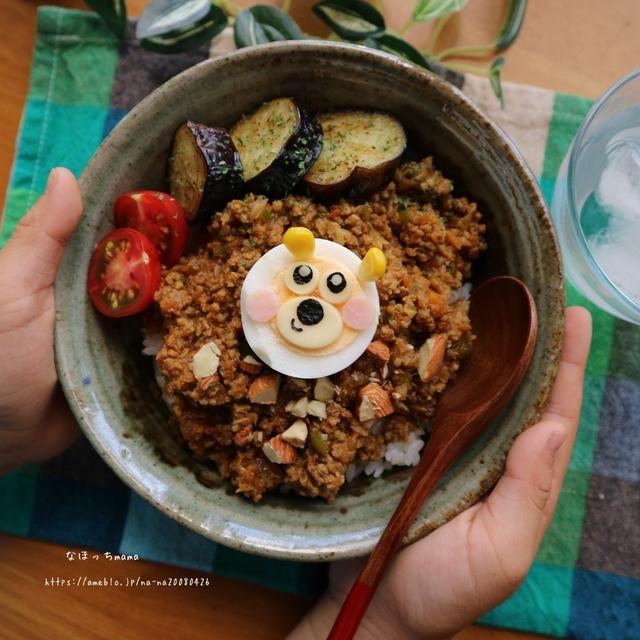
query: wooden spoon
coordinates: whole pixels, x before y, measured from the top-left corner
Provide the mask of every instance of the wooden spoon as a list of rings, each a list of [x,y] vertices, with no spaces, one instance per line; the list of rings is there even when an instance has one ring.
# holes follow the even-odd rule
[[[350,640],[354,636],[388,564],[398,549],[407,531],[439,480],[457,459],[482,433],[490,422],[506,405],[523,379],[535,349],[537,330],[537,314],[534,300],[525,284],[515,278],[500,276],[491,279],[479,286],[471,296],[470,317],[474,333],[477,337],[472,350],[456,378],[446,389],[439,402],[432,421],[431,432],[426,447],[400,502],[361,573],[344,602],[327,640]]]

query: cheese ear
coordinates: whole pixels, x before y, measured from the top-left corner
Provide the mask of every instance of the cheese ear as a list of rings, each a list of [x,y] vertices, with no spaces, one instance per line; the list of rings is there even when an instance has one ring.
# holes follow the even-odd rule
[[[357,277],[362,282],[371,282],[379,280],[383,276],[386,271],[387,265],[387,261],[384,253],[378,248],[374,247],[369,249],[359,266]]]
[[[315,239],[313,234],[308,228],[302,227],[291,227],[283,234],[283,243],[292,254],[297,261],[309,260],[313,256],[315,249]]]

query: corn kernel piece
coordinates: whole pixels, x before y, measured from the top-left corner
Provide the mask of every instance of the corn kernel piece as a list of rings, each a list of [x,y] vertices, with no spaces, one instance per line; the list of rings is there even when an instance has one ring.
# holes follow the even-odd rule
[[[381,278],[384,274],[386,270],[387,264],[386,258],[381,249],[373,247],[369,250],[361,262],[358,271],[358,279],[363,282],[372,282]]]
[[[291,227],[283,234],[283,242],[287,248],[297,260],[307,260],[312,257],[315,249],[315,239],[312,232],[308,229],[304,227]]]

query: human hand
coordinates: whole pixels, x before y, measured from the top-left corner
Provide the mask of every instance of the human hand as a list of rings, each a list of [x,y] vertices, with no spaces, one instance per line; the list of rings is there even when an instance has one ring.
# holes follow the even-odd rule
[[[80,221],[82,205],[76,178],[67,170],[59,168],[51,171],[45,192],[19,224],[0,254],[0,408],[0,474],[26,463],[43,460],[59,453],[72,443],[79,435],[78,427],[59,388],[53,355],[54,303],[53,283],[67,242]]]
[[[512,594],[527,574],[552,518],[571,454],[579,421],[584,373],[591,339],[591,320],[586,309],[575,307],[567,310],[565,342],[558,374],[549,402],[541,421],[524,432],[516,439],[508,455],[504,474],[486,500],[471,507],[426,537],[401,551],[391,565],[381,584],[361,625],[357,638],[387,639],[422,638],[449,638]],[[290,640],[326,638],[341,605],[362,567],[362,560],[336,563],[331,568],[329,590],[290,636]]]

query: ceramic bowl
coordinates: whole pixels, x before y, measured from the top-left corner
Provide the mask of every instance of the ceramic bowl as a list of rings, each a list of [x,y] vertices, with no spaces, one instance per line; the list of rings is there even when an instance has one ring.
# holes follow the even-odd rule
[[[112,225],[111,207],[118,193],[141,188],[163,188],[168,149],[176,126],[186,118],[226,127],[267,99],[289,94],[313,109],[351,107],[389,111],[403,121],[413,146],[436,159],[437,166],[456,183],[456,192],[478,201],[487,221],[489,250],[474,271],[475,282],[492,275],[507,274],[521,278],[530,288],[538,306],[540,329],[536,351],[526,379],[506,410],[442,481],[408,533],[407,541],[417,540],[474,502],[492,486],[502,470],[506,452],[516,435],[538,418],[556,374],[562,338],[564,298],[562,269],[551,222],[535,180],[513,143],[459,91],[438,77],[394,57],[358,46],[313,41],[279,43],[247,49],[196,65],[164,84],[133,109],[102,144],[80,179],[85,208],[83,220],[68,249],[56,285],[56,358],[62,385],[79,422],[93,446],[124,482],[163,512],[206,537],[234,548],[267,556],[314,561],[358,556],[370,552],[398,501],[411,472],[400,469],[375,480],[358,479],[332,504],[290,495],[271,495],[258,506],[237,495],[214,473],[192,462],[167,426],[167,413],[153,379],[151,360],[140,355],[141,339],[136,321],[110,321],[94,311],[85,291],[85,274],[93,246]]]

